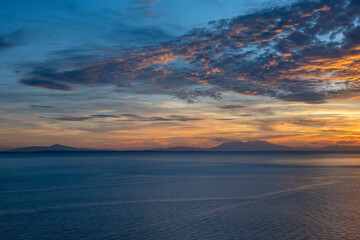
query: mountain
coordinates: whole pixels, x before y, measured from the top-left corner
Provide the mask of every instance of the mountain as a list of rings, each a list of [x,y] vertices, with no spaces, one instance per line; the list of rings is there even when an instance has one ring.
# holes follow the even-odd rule
[[[294,150],[293,148],[285,146],[273,144],[266,141],[261,141],[257,140],[259,141],[247,141],[249,142],[237,141],[227,142],[211,148],[204,148],[182,147],[177,147],[163,148],[151,149],[154,151],[221,151],[219,152],[228,151],[289,151]]]
[[[210,148],[183,147],[157,148],[152,149],[146,151],[152,151],[185,152],[194,152],[205,151],[220,152],[237,151],[241,152],[252,151],[292,151],[305,152],[309,151],[322,152],[360,152],[360,146],[333,145],[317,148],[306,148],[302,147],[294,148],[286,146],[274,144],[270,143],[266,141],[256,140],[258,141],[234,141],[223,143],[217,146]],[[76,148],[62,145],[58,144],[55,144],[51,146],[34,146],[14,149],[6,152],[53,152],[86,151],[110,151],[108,150],[104,150],[81,148]]]
[[[94,150],[83,148],[76,148],[62,145],[58,144],[55,144],[51,146],[33,146],[21,148],[10,150],[7,152],[36,152],[53,151],[94,151]]]
[[[258,141],[249,141],[245,142],[241,141],[235,141],[227,142],[211,148],[204,148],[182,147],[178,147],[162,148],[152,149],[152,151],[208,151],[221,152],[232,151],[236,152],[237,151],[241,152],[246,151],[292,151],[305,152],[309,151],[322,152],[360,152],[360,146],[333,145],[317,148],[304,147],[300,147],[294,148],[286,146],[273,144],[266,141],[256,140]]]
[[[209,148],[208,151],[288,151],[293,150],[293,148],[285,146],[273,144],[266,141],[262,141],[256,140],[258,141],[247,141],[249,142],[238,141],[228,142],[224,143],[212,148]]]

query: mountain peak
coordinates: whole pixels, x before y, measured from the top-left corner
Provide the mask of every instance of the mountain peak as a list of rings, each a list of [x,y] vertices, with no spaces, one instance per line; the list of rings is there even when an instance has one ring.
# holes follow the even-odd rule
[[[68,147],[70,146],[62,145],[57,143],[55,144],[54,144],[48,147],[51,147],[49,148],[56,147]]]

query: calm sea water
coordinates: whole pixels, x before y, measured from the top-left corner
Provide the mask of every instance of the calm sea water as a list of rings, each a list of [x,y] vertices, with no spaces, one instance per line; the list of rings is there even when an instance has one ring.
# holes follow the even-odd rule
[[[360,154],[323,154],[187,153],[44,153],[40,154],[0,154],[0,239],[53,239],[196,239],[360,239]]]

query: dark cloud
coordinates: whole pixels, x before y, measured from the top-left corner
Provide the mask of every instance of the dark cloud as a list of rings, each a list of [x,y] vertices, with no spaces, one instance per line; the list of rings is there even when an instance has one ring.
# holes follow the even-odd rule
[[[94,118],[90,117],[81,117],[69,116],[65,116],[63,117],[55,118],[55,120],[66,121],[70,121],[79,122],[89,120]]]
[[[118,115],[97,114],[93,114],[95,115],[83,116],[65,116],[54,118],[50,118],[55,120],[64,121],[77,122],[88,121],[107,118],[116,118],[118,122],[180,122],[195,121],[199,121],[204,120],[204,118],[190,117],[179,115],[172,115],[164,117],[153,116],[149,117],[142,116],[134,114],[122,114]],[[42,117],[40,118],[44,118],[46,117]],[[217,119],[220,120],[222,119]]]
[[[54,109],[55,107],[54,106],[40,105],[30,105],[31,108],[38,109]]]
[[[169,116],[171,120],[172,119],[178,121],[195,121],[204,120],[203,118],[199,118],[189,117],[178,115],[171,115]]]
[[[3,38],[5,37],[0,36],[0,50],[14,46],[13,45],[13,43],[8,42]]]
[[[247,106],[241,105],[222,105],[224,106],[219,106],[219,108],[223,109],[227,109],[232,110],[245,108]]]
[[[24,30],[18,30],[7,34],[1,35],[0,36],[0,51],[11,47],[19,45],[23,36],[24,32]]]
[[[170,122],[175,121],[179,122],[196,121],[200,121],[205,119],[203,118],[199,118],[189,117],[178,115],[172,115],[165,117],[145,117],[137,115],[129,114],[124,114],[120,115],[127,118],[119,120],[117,121],[134,121],[153,122]]]
[[[114,115],[100,114],[94,114],[96,115],[91,115],[91,117],[96,118],[118,118],[118,116]]]
[[[66,116],[55,118],[54,118],[55,120],[66,121],[76,121],[74,122],[80,121],[78,122],[84,121],[97,119],[112,118],[118,118],[118,116],[114,115],[98,114],[94,114],[96,115],[84,116]]]
[[[318,92],[306,91],[305,91],[283,95],[279,95],[278,98],[282,100],[289,101],[294,101],[303,102],[312,103],[316,104],[325,103],[328,98],[327,94]]]
[[[342,0],[338,1],[322,0],[312,1],[300,1],[288,6],[272,8],[233,18],[210,22],[208,27],[194,29],[177,38],[151,46],[125,50],[116,58],[91,64],[84,68],[71,71],[58,71],[40,68],[34,69],[21,81],[24,85],[69,91],[73,86],[80,85],[92,86],[110,84],[122,87],[145,85],[151,85],[167,94],[171,94],[190,103],[205,97],[209,97],[216,100],[221,99],[221,91],[232,91],[242,95],[265,96],[287,101],[298,101],[312,104],[325,102],[329,99],[337,97],[347,97],[349,92],[359,88],[360,76],[358,65],[360,58],[359,22],[360,14],[360,2],[356,0]],[[163,38],[164,34],[160,32],[139,31],[134,34]],[[136,5],[147,6],[155,1],[139,1]]]
[[[353,141],[337,141],[337,144],[348,145],[358,145],[359,143],[359,142],[355,140]]]
[[[19,82],[30,87],[36,87],[49,89],[56,90],[67,91],[71,91],[72,89],[72,87],[66,84],[57,82],[53,80],[32,79],[31,79],[23,79]]]

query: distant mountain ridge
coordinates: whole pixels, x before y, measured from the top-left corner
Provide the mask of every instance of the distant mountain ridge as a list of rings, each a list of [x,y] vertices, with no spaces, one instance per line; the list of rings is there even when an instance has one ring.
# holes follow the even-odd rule
[[[263,141],[257,140],[255,141],[250,141],[246,142],[240,141],[232,141],[220,144],[220,145],[210,148],[205,148],[183,147],[176,147],[164,148],[160,148],[150,149],[153,151],[217,151],[221,152],[232,151],[290,151],[295,149],[287,146],[273,144],[266,141]]]
[[[224,143],[214,147],[208,148],[185,147],[183,146],[178,147],[160,148],[156,148],[148,150],[136,150],[139,151],[154,151],[177,152],[197,152],[201,151],[218,152],[237,152],[276,151],[307,151],[330,152],[360,152],[360,146],[338,145],[332,145],[318,148],[290,147],[282,145],[273,144],[266,141],[257,140],[255,141],[232,141]],[[34,146],[14,149],[6,152],[55,152],[96,151],[112,151],[110,150],[104,150],[81,148],[76,148],[58,144],[56,144],[49,146]]]
[[[208,148],[181,147],[160,148],[150,149],[153,151],[205,151],[224,152],[231,151],[235,152],[237,151],[241,152],[260,151],[310,151],[339,152],[343,151],[347,152],[356,151],[360,152],[360,146],[333,145],[317,148],[292,147],[270,143],[266,141],[257,140],[255,141],[246,141],[248,142],[240,141],[232,141],[224,143],[214,147]]]
[[[47,146],[32,146],[28,147],[18,148],[12,150],[6,151],[9,152],[39,152],[56,151],[62,151],[60,152],[69,151],[94,151],[93,149],[81,148],[76,148],[58,144],[53,144],[55,145]]]

